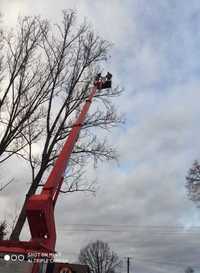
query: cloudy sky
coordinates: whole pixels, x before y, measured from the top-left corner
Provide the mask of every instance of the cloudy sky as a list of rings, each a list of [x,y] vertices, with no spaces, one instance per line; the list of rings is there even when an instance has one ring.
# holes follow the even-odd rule
[[[102,239],[108,242],[124,261],[124,270],[127,255],[131,257],[131,271],[144,273],[151,272],[183,272],[187,265],[193,266],[196,270],[200,270],[200,229],[193,227],[200,226],[200,211],[188,200],[184,186],[186,173],[193,160],[200,157],[199,125],[200,109],[200,4],[199,0],[126,0],[122,1],[118,0],[79,0],[75,1],[69,0],[0,0],[0,8],[4,16],[4,24],[14,26],[18,15],[40,14],[54,20],[59,20],[62,9],[72,8],[76,9],[80,18],[87,18],[97,32],[104,38],[114,43],[112,58],[105,69],[109,69],[114,75],[113,81],[125,88],[124,94],[114,101],[120,112],[126,114],[126,125],[112,131],[108,136],[120,155],[120,164],[110,163],[104,164],[87,175],[98,178],[98,190],[95,197],[89,194],[75,194],[60,198],[56,213],[58,233],[57,249],[61,256],[69,261],[75,261],[80,248],[90,241],[97,239]],[[2,219],[7,215],[12,215],[12,211],[22,203],[24,183],[28,183],[29,170],[23,167],[20,162],[12,162],[3,167],[5,171],[16,177],[16,187],[22,189],[17,193],[9,188],[0,194],[0,210]]]

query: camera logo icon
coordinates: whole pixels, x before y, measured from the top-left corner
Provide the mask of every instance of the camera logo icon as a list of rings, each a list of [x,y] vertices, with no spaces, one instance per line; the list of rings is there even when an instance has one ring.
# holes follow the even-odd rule
[[[11,258],[10,255],[6,254],[4,257],[5,262],[6,261],[10,261]]]

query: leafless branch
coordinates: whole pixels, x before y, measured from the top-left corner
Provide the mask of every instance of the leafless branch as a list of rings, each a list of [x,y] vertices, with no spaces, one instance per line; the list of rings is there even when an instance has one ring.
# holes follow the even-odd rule
[[[13,183],[14,179],[9,180],[6,184],[5,182],[5,184],[0,186],[0,191],[2,191],[6,188],[12,183]]]

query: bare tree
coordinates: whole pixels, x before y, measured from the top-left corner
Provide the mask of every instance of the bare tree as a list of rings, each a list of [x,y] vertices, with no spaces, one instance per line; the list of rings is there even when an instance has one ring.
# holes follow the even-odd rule
[[[37,97],[42,97],[39,101],[40,107],[28,117],[22,131],[25,139],[25,148],[15,151],[16,154],[26,160],[30,165],[32,173],[32,178],[31,185],[28,191],[18,220],[10,238],[17,241],[26,219],[25,208],[27,198],[36,192],[39,186],[42,186],[49,171],[58,155],[59,151],[70,131],[75,117],[79,114],[82,104],[87,98],[90,92],[90,87],[100,64],[106,60],[110,44],[106,41],[95,35],[86,22],[78,26],[76,22],[76,14],[72,11],[64,11],[62,23],[52,27],[49,22],[43,21],[39,18],[25,18],[24,20],[30,25],[35,25],[39,26],[39,36],[37,40],[38,50],[31,55],[35,61],[39,59],[37,67],[42,70],[40,78],[36,78],[37,84],[34,80],[33,90],[37,91]],[[116,159],[116,154],[114,148],[108,145],[106,139],[97,137],[96,132],[100,133],[100,129],[106,129],[109,133],[109,129],[122,122],[122,118],[117,114],[115,109],[111,102],[111,98],[119,95],[122,91],[118,88],[102,90],[97,93],[93,107],[93,112],[88,115],[87,119],[82,127],[81,133],[74,149],[69,165],[68,171],[66,174],[65,183],[61,191],[66,193],[80,191],[93,191],[93,185],[91,181],[87,182],[84,176],[84,172],[87,168],[91,158],[95,165],[100,160],[107,160]],[[24,26],[21,25],[21,30],[22,34]],[[26,74],[26,65],[23,72]],[[32,30],[34,35],[35,38],[35,31]]]
[[[0,240],[3,240],[5,237],[7,233],[7,229],[6,231],[7,227],[7,225],[6,221],[4,221],[0,223]]]
[[[188,174],[186,177],[186,186],[188,193],[188,195],[190,199],[191,200],[198,204],[200,200],[200,165],[198,161],[196,160],[195,160],[191,168],[189,169]]]
[[[121,261],[116,253],[112,251],[111,250],[108,244],[102,241],[97,240],[97,241],[90,243],[85,247],[80,250],[79,259],[80,264],[84,264],[88,265],[92,273],[115,273],[119,271],[121,266]]]
[[[194,273],[194,269],[192,267],[188,266],[185,271],[185,273]]]

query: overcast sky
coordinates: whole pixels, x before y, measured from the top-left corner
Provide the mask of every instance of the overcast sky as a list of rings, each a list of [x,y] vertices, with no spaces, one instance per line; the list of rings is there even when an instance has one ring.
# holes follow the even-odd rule
[[[114,101],[120,111],[126,115],[126,125],[112,131],[108,136],[110,141],[117,147],[120,158],[119,166],[113,163],[106,163],[88,174],[89,178],[98,177],[98,190],[95,197],[89,194],[76,194],[60,197],[56,212],[58,234],[57,249],[60,254],[70,262],[76,260],[77,254],[82,246],[95,239],[101,239],[108,242],[124,261],[127,256],[133,257],[131,264],[133,272],[147,273],[152,272],[183,272],[187,265],[194,266],[195,270],[200,270],[200,229],[189,229],[193,226],[200,226],[200,212],[192,202],[188,201],[184,185],[186,173],[193,160],[200,157],[200,106],[200,4],[199,0],[123,0],[80,0],[76,1],[68,0],[0,0],[0,7],[4,17],[4,24],[14,26],[18,15],[40,14],[49,18],[54,21],[58,21],[61,16],[62,9],[75,8],[80,19],[87,18],[97,32],[104,38],[114,43],[112,58],[108,63],[104,70],[110,69],[114,76],[113,81],[120,84],[125,90],[123,95]],[[10,215],[15,207],[19,208],[23,199],[24,183],[28,183],[29,170],[14,160],[4,167],[4,172],[9,172],[11,177],[15,175],[17,192],[9,188],[0,194],[0,211],[3,219],[6,215]]]

